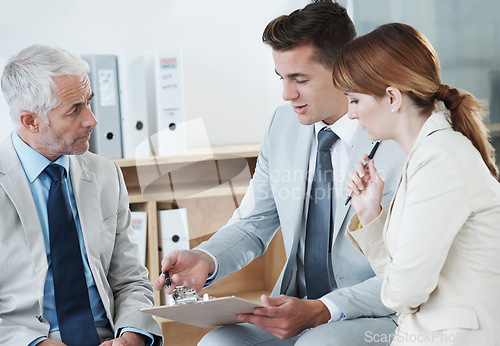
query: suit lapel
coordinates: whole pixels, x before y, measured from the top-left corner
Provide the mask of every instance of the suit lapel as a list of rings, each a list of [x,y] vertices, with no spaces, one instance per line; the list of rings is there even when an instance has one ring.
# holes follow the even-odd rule
[[[102,224],[101,205],[99,199],[99,193],[96,176],[87,166],[86,154],[70,156],[70,167],[71,181],[77,206],[84,242],[90,269],[93,275],[94,281],[106,311],[107,316],[112,316],[110,309],[111,304],[109,299],[110,295],[109,291],[103,281],[102,266],[100,259],[101,247]]]
[[[84,155],[70,156],[70,168],[71,180],[80,221],[88,259],[90,263],[99,259],[99,246],[96,246],[99,242],[100,231],[101,227],[101,220],[99,204],[97,198],[98,194],[95,173],[88,171],[83,158]]]
[[[297,191],[297,194],[289,198],[290,203],[291,215],[293,215],[292,225],[294,232],[293,246],[292,253],[296,252],[299,240],[302,222],[307,185],[308,169],[311,149],[310,145],[314,132],[314,126],[301,126],[299,133],[296,139],[296,143],[293,153],[291,170],[291,174],[300,178],[294,180],[295,186],[292,187],[291,191]]]
[[[290,254],[296,254],[300,238],[300,234],[302,223],[307,182],[308,170],[311,148],[311,144],[314,133],[314,126],[300,126],[299,131],[293,138],[294,143],[293,149],[290,153],[291,157],[287,156],[291,163],[289,167],[291,177],[299,177],[292,179],[292,186],[287,187],[294,193],[287,199],[289,214],[291,218],[289,226],[293,233],[293,237],[290,251],[287,255],[287,260],[286,267],[283,278],[280,293],[291,295],[295,295],[296,279],[297,259],[296,255],[290,256]]]
[[[437,112],[432,114],[429,119],[425,122],[418,135],[409,154],[398,183],[394,193],[394,197],[391,202],[387,215],[386,222],[384,228],[384,239],[386,235],[390,219],[394,217],[396,218],[402,216],[393,214],[394,208],[399,201],[403,201],[406,199],[407,181],[407,170],[412,157],[415,151],[427,137],[438,131],[451,130],[451,125],[445,113],[441,112]],[[396,224],[399,224],[399,220],[396,220]]]

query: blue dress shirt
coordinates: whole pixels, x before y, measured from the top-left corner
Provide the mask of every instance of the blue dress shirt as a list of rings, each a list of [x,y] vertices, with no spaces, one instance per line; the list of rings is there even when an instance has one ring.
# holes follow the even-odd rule
[[[46,158],[21,140],[15,130],[12,134],[13,144],[27,177],[37,210],[44,238],[48,265],[48,269],[44,289],[44,308],[43,315],[48,321],[50,325],[50,332],[59,331],[55,305],[53,277],[51,263],[47,207],[47,203],[51,180],[43,170],[52,162]],[[84,267],[84,271],[88,289],[91,308],[96,327],[104,327],[108,326],[108,319],[89,266],[79,217],[73,190],[71,183],[71,176],[69,168],[69,156],[63,155],[53,162],[64,167],[68,173],[66,185],[67,191],[77,230]],[[153,341],[153,337],[150,333],[131,327],[120,329],[120,335],[127,331],[133,331],[148,336],[151,341],[148,345],[152,345]],[[42,337],[33,341],[30,345],[35,345],[47,337]]]

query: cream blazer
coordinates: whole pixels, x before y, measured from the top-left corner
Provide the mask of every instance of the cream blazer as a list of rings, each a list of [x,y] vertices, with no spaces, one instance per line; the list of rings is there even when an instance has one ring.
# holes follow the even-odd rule
[[[392,345],[500,345],[500,185],[490,174],[480,155],[467,138],[452,129],[446,114],[439,112],[432,115],[424,124],[408,157],[399,185],[387,214],[383,211],[380,216],[367,226],[356,230],[359,221],[356,216],[352,218],[346,235],[358,249],[368,258],[375,272],[382,280],[381,298],[385,305],[400,314],[399,323]]]

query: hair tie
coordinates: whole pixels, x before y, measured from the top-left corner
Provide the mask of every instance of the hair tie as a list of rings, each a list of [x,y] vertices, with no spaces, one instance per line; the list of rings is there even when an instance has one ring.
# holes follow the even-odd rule
[[[435,94],[437,100],[442,101],[443,101],[447,109],[451,111],[457,108],[461,101],[461,98],[459,93],[457,89],[456,88],[452,88],[449,86],[445,84],[441,84]]]
[[[444,101],[447,97],[450,87],[449,86],[445,84],[441,84],[435,94],[437,100]]]

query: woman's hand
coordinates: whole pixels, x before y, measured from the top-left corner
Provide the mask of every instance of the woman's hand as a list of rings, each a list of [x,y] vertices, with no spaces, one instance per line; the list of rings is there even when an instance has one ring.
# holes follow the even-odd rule
[[[367,225],[377,217],[378,217],[381,211],[381,202],[384,185],[384,181],[380,176],[377,171],[374,164],[374,160],[370,160],[365,168],[363,163],[361,162],[356,163],[354,171],[350,173],[350,179],[346,183],[347,194],[352,192],[351,205],[355,210],[359,220],[362,225]],[[364,155],[363,159],[367,160],[367,155]]]

